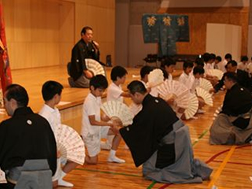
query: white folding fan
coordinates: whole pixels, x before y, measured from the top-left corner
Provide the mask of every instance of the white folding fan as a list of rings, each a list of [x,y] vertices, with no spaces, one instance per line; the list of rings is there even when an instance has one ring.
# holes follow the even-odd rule
[[[95,75],[96,75],[100,74],[105,76],[105,71],[103,67],[100,63],[93,59],[85,59],[86,66],[88,70],[89,70]]]
[[[159,85],[164,81],[164,77],[163,72],[161,69],[155,69],[149,73],[148,76],[148,81],[147,86],[150,87],[154,87]]]
[[[169,98],[173,97],[175,102],[177,106],[183,108],[187,108],[189,103],[190,93],[189,89],[183,84],[177,81],[173,80],[166,80],[159,86],[158,87],[158,93],[160,97],[167,101]]]
[[[208,91],[214,87],[212,85],[211,82],[206,79],[202,78],[200,78],[200,82],[199,87],[205,89],[207,91]]]
[[[7,183],[7,182],[5,178],[5,174],[0,168],[0,183]]]
[[[221,80],[224,73],[220,70],[218,69],[208,69],[207,72],[208,75],[215,76],[220,80]]]
[[[118,101],[108,101],[104,103],[103,103],[101,107],[102,111],[110,118],[112,119],[115,118],[119,118],[122,122],[123,126],[126,126],[132,124],[134,116],[132,112],[130,110],[128,106],[122,102]]]
[[[212,106],[213,106],[213,100],[211,94],[207,91],[199,87],[196,87],[196,92],[197,96],[202,97],[200,98],[204,98],[203,99],[207,105]]]
[[[85,149],[83,141],[78,133],[72,128],[66,125],[60,124],[62,125],[58,125],[55,129],[55,135],[57,143],[57,148],[60,152],[63,157],[81,165],[85,164],[84,163],[85,157]]]
[[[196,95],[195,94],[191,94],[189,101],[188,107],[186,108],[184,114],[185,114],[185,118],[188,119],[192,118],[196,113],[198,109],[199,105],[198,99]]]

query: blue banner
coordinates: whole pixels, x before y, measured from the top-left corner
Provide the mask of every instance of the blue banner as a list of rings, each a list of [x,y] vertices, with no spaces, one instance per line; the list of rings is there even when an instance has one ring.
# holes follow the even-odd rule
[[[142,18],[143,37],[145,43],[158,43],[158,45],[159,53],[158,51],[159,56],[163,56],[174,55],[176,54],[176,42],[179,41],[184,42],[188,42],[189,40],[189,29],[188,16],[184,15],[179,15],[161,14],[163,15],[157,14],[145,14]]]

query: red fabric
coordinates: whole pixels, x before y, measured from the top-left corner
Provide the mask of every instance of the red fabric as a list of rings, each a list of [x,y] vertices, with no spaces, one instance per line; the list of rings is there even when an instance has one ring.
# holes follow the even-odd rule
[[[3,11],[2,4],[0,4],[0,40],[1,40],[3,45],[5,49],[0,48],[0,70],[1,84],[1,88],[3,92],[5,91],[6,87],[12,83],[11,68],[10,70],[9,59],[7,49],[6,35],[5,32],[5,25],[3,15]]]

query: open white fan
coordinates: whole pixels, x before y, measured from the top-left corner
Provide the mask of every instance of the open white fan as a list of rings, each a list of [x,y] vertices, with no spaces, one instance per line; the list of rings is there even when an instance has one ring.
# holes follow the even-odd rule
[[[206,74],[213,76],[216,76],[220,81],[222,78],[224,73],[220,70],[218,69],[208,69]]]
[[[95,75],[96,75],[100,74],[105,76],[105,71],[103,67],[100,63],[93,59],[85,59],[86,66],[88,70],[89,70]]]
[[[212,85],[211,82],[206,79],[202,78],[200,78],[200,82],[199,87],[204,89],[204,90],[208,91],[214,87]]]
[[[147,86],[150,87],[154,87],[159,85],[164,81],[164,77],[163,72],[161,69],[155,69],[149,73],[148,76],[148,81]]]
[[[108,101],[104,103],[103,103],[101,107],[102,110],[108,117],[113,119],[113,117],[119,118],[122,122],[123,126],[126,126],[132,124],[134,116],[133,114],[130,110],[128,106],[122,102],[118,101]]]
[[[7,183],[7,182],[5,178],[5,174],[0,168],[0,183]]]
[[[207,91],[199,87],[196,87],[196,92],[197,96],[202,97],[200,98],[204,98],[203,99],[207,105],[212,106],[213,106],[213,100],[211,94]]]
[[[179,108],[187,108],[189,103],[190,93],[189,89],[183,84],[177,81],[173,80],[166,80],[159,86],[158,87],[158,92],[160,97],[167,101],[169,98],[173,97],[175,102]]]
[[[188,119],[192,118],[196,113],[198,109],[199,105],[198,99],[196,95],[195,94],[191,94],[189,101],[189,105],[188,106],[185,110],[184,115],[185,113],[185,118]]]
[[[55,129],[55,135],[57,144],[57,148],[60,152],[63,157],[81,165],[83,165],[85,160],[85,150],[84,143],[79,134],[72,128],[66,125],[60,124],[62,125],[58,125]]]

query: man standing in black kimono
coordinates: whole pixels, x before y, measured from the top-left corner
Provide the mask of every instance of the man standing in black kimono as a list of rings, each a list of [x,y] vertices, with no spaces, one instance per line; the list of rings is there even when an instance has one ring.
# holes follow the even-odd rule
[[[99,45],[97,42],[93,41],[93,31],[91,27],[87,26],[82,29],[81,34],[81,38],[75,46],[73,47],[72,52],[71,62],[68,65],[68,72],[71,77],[68,78],[69,84],[72,87],[88,88],[89,86],[89,81],[93,76],[92,72],[90,72],[87,68],[85,63],[85,59],[90,58],[88,59],[93,59],[97,61],[99,61],[100,52],[99,51]]]
[[[56,157],[57,159],[56,143],[52,129],[46,119],[39,115],[34,113],[29,107],[27,107],[29,99],[26,91],[22,86],[15,84],[7,86],[4,98],[4,104],[6,111],[11,118],[4,121],[0,124],[0,168],[5,172],[6,176],[7,184],[0,184],[0,188],[25,188],[33,186],[38,189],[45,188],[52,188],[52,176],[56,170]],[[27,167],[29,171],[25,171]]]
[[[251,117],[252,111],[252,96],[250,92],[245,88],[240,85],[237,81],[238,79],[236,74],[230,72],[225,74],[224,79],[224,83],[226,87],[227,91],[223,103],[222,110],[213,123],[210,129],[210,144],[242,144],[250,141],[252,133],[252,121]]]
[[[142,104],[143,107],[141,111],[134,117],[132,125],[120,129],[121,135],[130,149],[132,156],[137,167],[143,164],[143,174],[145,178],[159,182],[178,183],[185,183],[202,182],[202,180],[208,179],[212,171],[207,165],[200,161],[193,158],[193,154],[188,127],[184,125],[182,121],[178,119],[175,113],[167,103],[160,98],[156,98],[147,93],[147,91],[143,84],[139,81],[134,81],[127,85],[132,99],[136,104]]]

